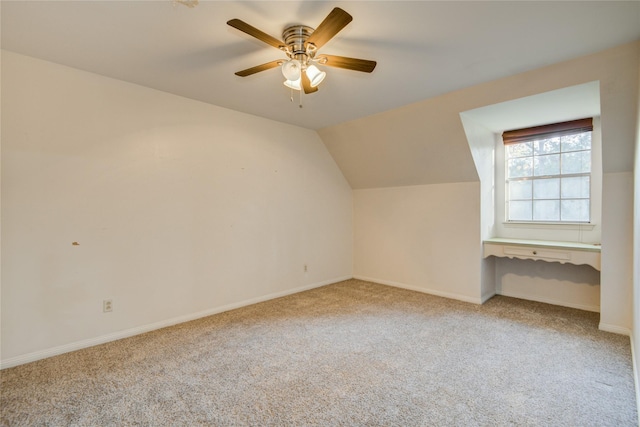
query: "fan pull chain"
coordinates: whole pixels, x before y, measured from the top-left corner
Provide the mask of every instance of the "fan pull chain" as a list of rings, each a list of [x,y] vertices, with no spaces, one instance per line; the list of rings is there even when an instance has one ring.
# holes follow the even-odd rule
[[[299,93],[299,108],[303,108],[302,101],[302,89],[298,91]],[[292,89],[290,89],[290,102],[294,102],[294,90]]]

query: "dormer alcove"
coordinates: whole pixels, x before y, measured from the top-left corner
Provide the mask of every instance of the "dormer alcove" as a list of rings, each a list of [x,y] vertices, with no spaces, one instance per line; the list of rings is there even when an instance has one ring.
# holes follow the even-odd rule
[[[600,273],[600,246],[602,239],[603,193],[603,148],[606,144],[602,137],[600,86],[598,80],[465,111],[460,115],[481,184],[481,237],[485,245],[482,263],[482,295],[494,293],[603,313],[601,301],[607,298],[608,283]],[[585,118],[593,117],[591,187],[591,214],[589,223],[564,224],[537,222],[528,223],[509,221],[505,218],[505,152],[502,136],[503,131]],[[577,247],[579,251],[588,249],[594,261],[584,262],[580,252],[572,253]],[[540,256],[541,251],[546,249],[559,256]],[[608,328],[601,323],[602,330]]]

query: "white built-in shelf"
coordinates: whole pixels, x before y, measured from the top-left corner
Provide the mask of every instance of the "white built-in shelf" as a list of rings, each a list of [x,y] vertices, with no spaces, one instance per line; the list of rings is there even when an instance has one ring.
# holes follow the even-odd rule
[[[600,272],[601,252],[600,244],[590,244],[584,243],[551,241],[497,238],[490,238],[483,241],[483,254],[484,258],[491,256],[524,259],[539,260],[551,262],[567,263],[578,265],[589,265]]]

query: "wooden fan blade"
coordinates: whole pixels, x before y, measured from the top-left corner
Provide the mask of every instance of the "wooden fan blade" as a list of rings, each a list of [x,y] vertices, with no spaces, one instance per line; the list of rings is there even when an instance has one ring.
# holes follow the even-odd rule
[[[235,74],[241,77],[244,77],[279,66],[285,61],[282,60],[277,60],[256,66],[243,70],[236,72]]]
[[[228,20],[227,24],[257,39],[278,49],[282,49],[285,47],[285,43],[273,37],[250,25],[238,19],[233,19],[229,21]]]
[[[313,43],[318,49],[332,38],[348,24],[353,20],[352,16],[343,10],[336,7],[330,13],[314,31],[307,40],[307,43]]]
[[[306,94],[314,93],[314,92],[318,91],[318,87],[312,87],[311,84],[309,77],[307,76],[305,72],[304,71],[301,75],[302,79],[302,86],[305,93]]]
[[[374,70],[377,64],[376,61],[367,60],[354,58],[331,55],[325,55],[323,54],[318,57],[320,63],[324,65],[346,69],[363,72],[370,73]]]

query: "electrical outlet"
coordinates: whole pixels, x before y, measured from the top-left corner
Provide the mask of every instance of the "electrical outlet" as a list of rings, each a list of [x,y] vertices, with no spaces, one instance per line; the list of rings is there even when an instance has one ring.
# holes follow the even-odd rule
[[[112,312],[113,310],[113,301],[110,299],[106,299],[108,300],[103,300],[103,312]]]

